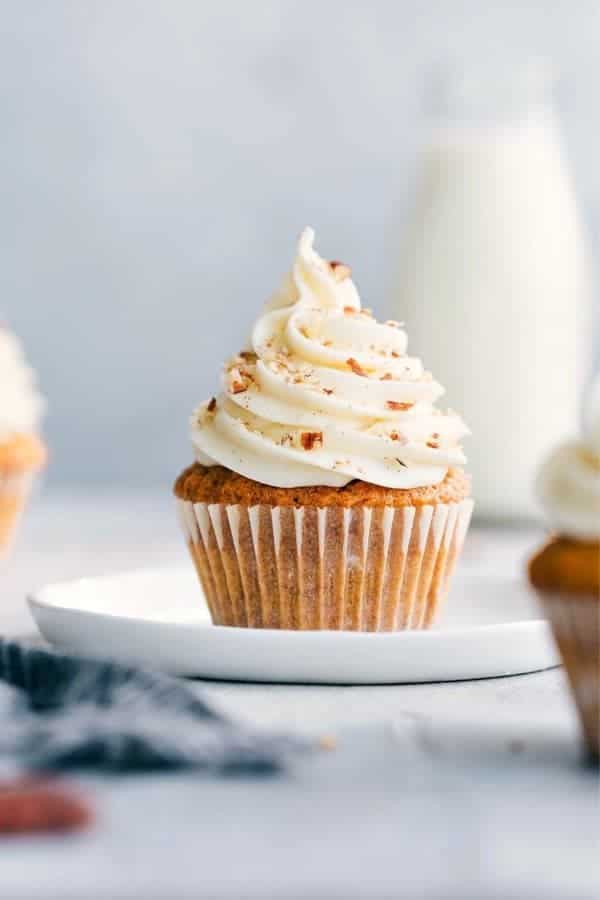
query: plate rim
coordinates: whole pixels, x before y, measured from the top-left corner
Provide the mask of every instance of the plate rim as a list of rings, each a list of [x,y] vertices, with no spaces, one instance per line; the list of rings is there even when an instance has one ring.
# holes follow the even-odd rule
[[[275,629],[216,625],[211,622],[189,622],[157,620],[140,616],[114,614],[85,608],[81,606],[68,606],[47,598],[48,593],[67,588],[71,590],[83,582],[108,581],[125,577],[178,574],[190,571],[184,566],[141,567],[110,573],[51,582],[26,594],[26,602],[38,626],[35,610],[76,614],[95,619],[118,619],[130,625],[141,624],[162,628],[166,626],[175,629],[209,631],[221,634],[242,634],[252,641],[258,635],[272,637],[276,635],[285,641],[284,635],[312,639],[319,635],[319,640],[333,636],[338,640],[372,640],[385,641],[407,639],[428,641],[449,633],[462,636],[519,629],[536,630],[551,627],[543,615],[535,618],[496,623],[463,625],[446,629],[407,629],[385,632],[376,632],[329,629]],[[504,581],[508,586],[513,585],[523,586],[522,580],[516,576],[480,571],[475,572],[463,571],[455,574],[454,579],[483,580],[493,579]]]

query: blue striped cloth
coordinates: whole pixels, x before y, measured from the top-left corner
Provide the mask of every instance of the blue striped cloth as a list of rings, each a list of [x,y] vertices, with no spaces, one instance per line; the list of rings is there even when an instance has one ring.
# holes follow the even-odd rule
[[[227,719],[215,711],[189,683],[158,673],[126,666],[113,662],[79,658],[52,652],[35,646],[0,640],[0,764],[20,770],[62,770],[76,768],[127,771],[196,767],[215,773],[246,772],[275,772],[284,766],[292,754],[308,748],[310,744],[298,738],[256,731]]]

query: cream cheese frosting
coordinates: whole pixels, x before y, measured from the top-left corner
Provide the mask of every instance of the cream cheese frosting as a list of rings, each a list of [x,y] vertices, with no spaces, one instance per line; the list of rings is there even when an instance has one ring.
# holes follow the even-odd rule
[[[21,344],[14,334],[0,326],[0,441],[8,440],[16,434],[32,432],[36,430],[43,410],[43,401],[37,390],[35,376],[25,359]]]
[[[220,395],[202,404],[192,416],[191,434],[197,460],[204,465],[222,465],[246,477],[275,487],[342,486],[355,479],[390,488],[404,489],[439,484],[445,477],[449,468],[466,462],[459,442],[468,431],[458,415],[438,410],[434,404],[444,391],[417,358],[407,356],[407,336],[399,322],[377,323],[369,310],[363,308],[346,264],[324,261],[313,248],[314,232],[308,227],[302,233],[293,267],[256,322],[248,348],[226,363]]]
[[[554,450],[541,466],[537,479],[537,494],[551,525],[561,533],[576,539],[587,540],[600,540],[600,375],[592,385],[584,408],[581,438],[567,441]]]

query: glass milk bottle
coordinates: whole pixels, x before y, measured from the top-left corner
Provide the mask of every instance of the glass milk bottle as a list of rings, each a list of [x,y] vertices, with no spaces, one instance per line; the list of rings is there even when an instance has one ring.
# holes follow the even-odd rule
[[[458,79],[446,83],[444,105],[431,138],[422,149],[416,201],[401,250],[393,299],[393,316],[405,320],[413,353],[420,356],[446,389],[447,404],[458,409],[473,432],[466,445],[478,516],[490,519],[523,519],[536,515],[531,483],[540,460],[553,444],[575,430],[578,414],[578,398],[586,361],[583,332],[590,304],[588,262],[572,183],[545,82],[532,70]]]

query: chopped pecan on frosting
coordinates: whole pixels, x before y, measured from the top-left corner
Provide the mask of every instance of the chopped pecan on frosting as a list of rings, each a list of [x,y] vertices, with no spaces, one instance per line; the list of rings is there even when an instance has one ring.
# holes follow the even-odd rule
[[[237,394],[248,390],[251,379],[246,372],[242,372],[239,368],[235,367],[229,371],[229,389],[232,394]]]
[[[216,410],[217,406],[217,402],[215,397],[212,397],[208,403],[207,406],[207,412],[212,413]]]
[[[361,366],[355,358],[351,357],[346,360],[346,363],[353,372],[355,374],[363,377],[367,377],[367,373]]]
[[[304,450],[308,451],[312,450],[316,447],[322,446],[323,442],[323,434],[319,431],[315,431],[311,432],[301,432],[301,444]]]
[[[295,371],[292,379],[293,383],[297,384],[316,385],[317,381],[314,370],[310,368],[303,367]]]
[[[385,405],[391,410],[396,411],[407,411],[414,407],[414,403],[407,402],[403,402],[388,400]]]
[[[351,276],[351,268],[347,265],[337,260],[329,261],[329,265],[332,271],[332,273],[336,281],[340,282],[347,278]]]
[[[401,433],[396,430],[394,430],[388,435],[392,441],[399,442],[403,444],[407,443],[406,439]]]

